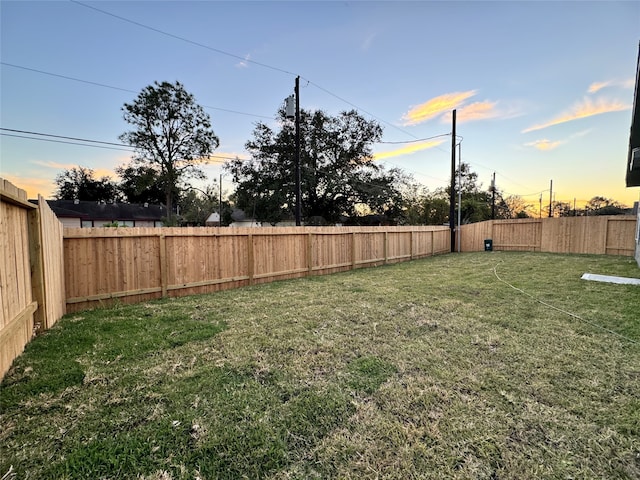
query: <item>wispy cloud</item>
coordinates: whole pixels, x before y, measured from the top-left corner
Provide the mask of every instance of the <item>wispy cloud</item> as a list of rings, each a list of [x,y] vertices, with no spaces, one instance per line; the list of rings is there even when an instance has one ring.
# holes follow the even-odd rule
[[[592,83],[588,89],[588,93],[593,94],[605,88],[612,87],[618,87],[626,89],[630,89],[634,87],[634,80],[631,78],[623,80],[610,80]]]
[[[55,185],[52,179],[19,176],[3,173],[3,178],[4,178],[19,188],[25,190],[27,193],[27,198],[32,199],[36,199],[39,194],[46,198],[51,198],[55,192]]]
[[[238,68],[248,68],[249,64],[249,60],[251,60],[251,56],[250,54],[246,54],[244,57],[244,60],[240,61],[234,65]]]
[[[430,140],[428,141],[411,144],[401,148],[389,151],[376,153],[373,156],[375,160],[382,160],[386,159],[415,153],[416,152],[436,147],[444,142],[444,140]]]
[[[461,123],[471,121],[475,121],[501,117],[505,114],[496,109],[498,102],[486,101],[475,102],[456,109],[456,119],[457,123]],[[442,123],[451,123],[452,119],[452,114],[449,110],[442,118]]]
[[[575,133],[571,135],[567,138],[563,140],[556,140],[542,139],[531,142],[525,143],[524,146],[531,147],[535,148],[542,151],[548,151],[553,150],[561,145],[565,144],[576,138],[582,137],[587,135],[592,132],[593,129],[587,129]]]
[[[361,44],[361,50],[366,51],[368,51],[372,45],[377,36],[377,34],[376,33],[372,33],[367,35],[364,39]]]
[[[613,83],[610,81],[606,81],[602,82],[595,82],[590,85],[587,92],[592,94],[597,92],[606,87],[610,86]]]
[[[589,98],[586,98],[574,105],[571,109],[544,123],[535,125],[523,130],[522,133],[540,130],[552,126],[605,113],[628,110],[631,106],[616,100],[611,100],[602,98],[594,101]]]
[[[43,167],[51,169],[60,170],[66,170],[74,168],[79,165],[73,164],[69,164],[52,161],[47,161],[35,160],[30,163]]]
[[[533,147],[539,150],[543,151],[547,151],[552,150],[564,143],[563,141],[551,141],[547,139],[540,139],[542,140],[537,140],[533,142],[525,143],[525,146]]]
[[[431,99],[426,102],[411,108],[403,117],[403,125],[406,126],[419,124],[451,110],[459,106],[466,100],[476,95],[476,89],[464,92],[459,92],[447,93]]]

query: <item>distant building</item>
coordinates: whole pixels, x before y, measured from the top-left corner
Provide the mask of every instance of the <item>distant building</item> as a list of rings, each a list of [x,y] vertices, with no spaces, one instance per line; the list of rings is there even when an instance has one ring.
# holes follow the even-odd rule
[[[638,97],[640,94],[640,46],[639,44],[638,58],[632,115],[632,120],[631,124],[627,167],[626,176],[626,187],[640,186],[640,100]]]
[[[220,218],[220,214],[218,212],[214,212],[209,215],[210,216],[206,219],[205,226],[212,227],[217,227],[221,226]]]
[[[49,206],[65,227],[99,227],[114,225],[132,227],[163,227],[163,219],[167,214],[166,208],[161,205],[117,203],[109,203],[92,201],[70,200],[46,200]]]

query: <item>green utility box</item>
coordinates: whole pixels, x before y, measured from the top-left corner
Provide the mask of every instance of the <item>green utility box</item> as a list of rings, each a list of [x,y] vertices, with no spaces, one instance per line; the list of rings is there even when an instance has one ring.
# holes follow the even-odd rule
[[[484,250],[487,251],[492,251],[493,249],[493,243],[492,239],[485,239],[484,242]]]

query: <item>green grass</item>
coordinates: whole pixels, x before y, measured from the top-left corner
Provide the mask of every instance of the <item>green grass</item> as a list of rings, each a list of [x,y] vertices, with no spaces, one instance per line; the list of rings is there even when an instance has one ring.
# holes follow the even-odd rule
[[[439,257],[324,277],[314,277],[216,293],[85,312],[66,316],[52,329],[34,340],[16,361],[0,387],[0,477],[11,469],[16,478],[267,479],[409,479],[640,478],[640,287],[580,281],[583,272],[640,277],[640,270],[632,258],[490,252]]]

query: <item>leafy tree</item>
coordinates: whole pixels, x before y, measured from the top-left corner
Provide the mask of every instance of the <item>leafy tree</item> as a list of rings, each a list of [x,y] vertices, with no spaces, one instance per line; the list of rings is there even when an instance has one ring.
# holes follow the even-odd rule
[[[573,216],[573,210],[571,204],[567,202],[558,201],[554,201],[552,204],[552,214],[555,218],[556,216],[563,217]]]
[[[449,200],[441,194],[435,193],[436,194],[428,195],[424,200],[424,223],[428,225],[442,225],[449,222]]]
[[[343,215],[352,216],[361,213],[396,215],[402,210],[402,196],[399,189],[400,170],[387,170],[372,161],[372,145],[381,138],[382,129],[376,122],[366,120],[355,111],[343,112],[336,116],[329,116],[323,112],[302,110],[300,123],[302,216],[306,219],[323,219],[330,223],[338,222]],[[253,138],[244,145],[251,155],[251,160],[236,159],[226,166],[237,184],[236,196],[237,206],[255,217],[258,221],[275,223],[294,213],[295,205],[295,125],[286,119],[282,109],[279,113],[280,125],[277,131],[263,123],[258,123],[253,132]]]
[[[219,140],[212,130],[209,116],[195,101],[194,96],[186,91],[181,83],[157,82],[143,89],[134,101],[123,105],[124,119],[135,128],[124,133],[118,138],[136,149],[133,161],[135,165],[154,169],[164,191],[169,224],[173,224],[173,205],[180,182],[188,178],[204,178],[204,174],[198,165],[206,162],[214,149],[219,145]]]
[[[616,215],[623,214],[625,206],[614,200],[600,196],[596,196],[588,201],[585,207],[589,215]]]
[[[152,167],[143,165],[135,166],[134,165],[116,167],[116,172],[121,179],[118,188],[128,203],[144,203],[159,204],[166,201],[165,190],[163,186],[157,170]],[[176,188],[173,194],[177,196],[178,192]]]
[[[96,179],[94,170],[81,166],[66,170],[56,176],[55,180],[56,188],[55,198],[59,200],[72,200],[103,201],[107,202],[119,200],[119,193],[116,185],[107,175]]]
[[[178,203],[180,211],[180,219],[181,223],[197,226],[204,226],[208,217],[215,211],[219,211],[219,187],[214,179],[212,184],[205,187],[205,191],[192,187],[189,188],[183,192]]]
[[[505,207],[505,215],[499,218],[530,218],[535,216],[534,210],[532,205],[526,202],[522,197],[515,195],[511,195],[504,198],[503,200]]]

